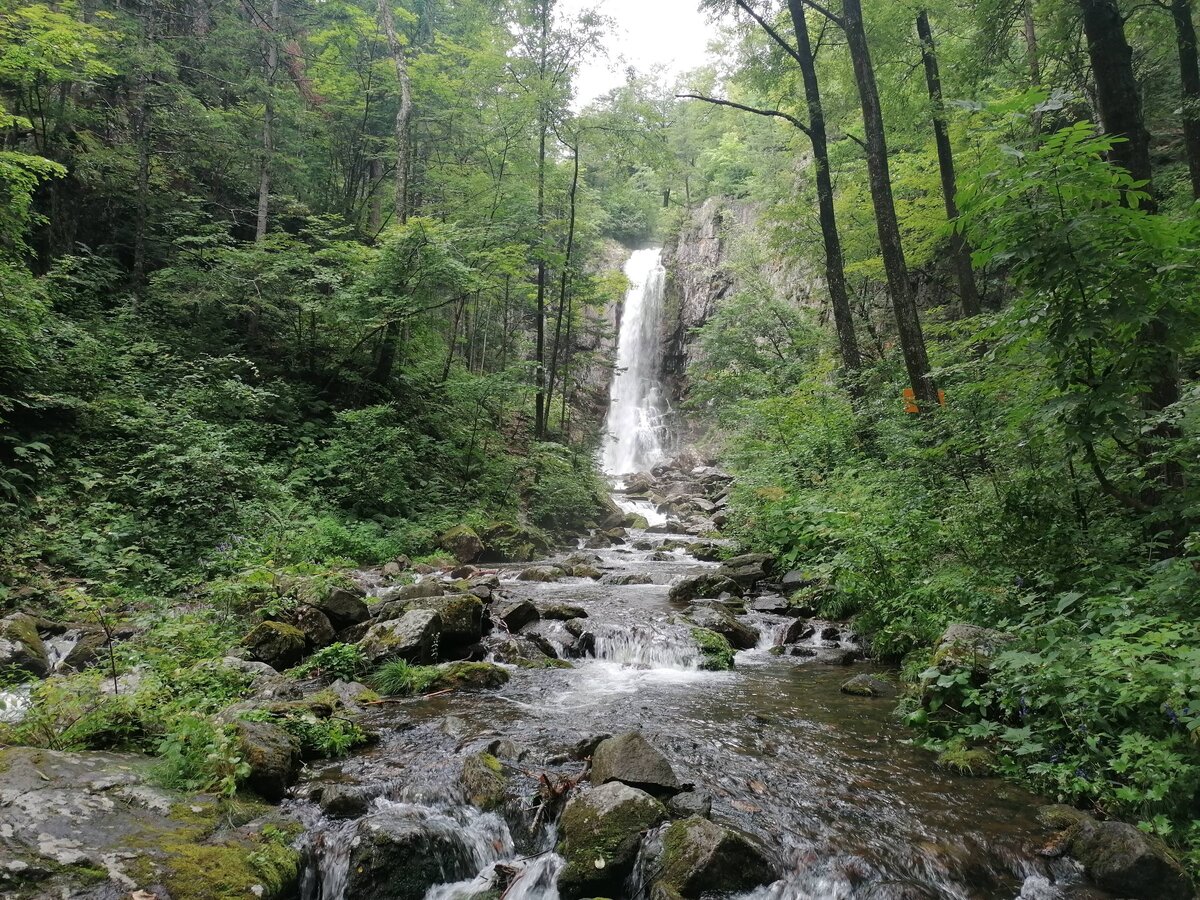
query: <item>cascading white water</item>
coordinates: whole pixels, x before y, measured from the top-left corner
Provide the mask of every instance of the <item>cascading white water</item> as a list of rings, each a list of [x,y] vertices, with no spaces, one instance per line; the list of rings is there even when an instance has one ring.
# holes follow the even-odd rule
[[[607,433],[603,456],[603,468],[609,475],[618,476],[648,469],[664,456],[663,449],[666,411],[660,380],[659,328],[662,316],[665,279],[661,249],[646,249],[633,252],[623,269],[631,284],[625,298],[618,342],[617,362],[606,429]]]

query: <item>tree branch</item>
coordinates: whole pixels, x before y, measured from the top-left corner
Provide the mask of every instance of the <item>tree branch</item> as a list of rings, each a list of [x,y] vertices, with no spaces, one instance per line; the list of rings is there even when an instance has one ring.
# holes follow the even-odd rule
[[[827,8],[813,0],[803,0],[804,4],[844,30],[845,26],[844,20],[840,17],[836,15]]]
[[[693,99],[720,106],[724,106],[762,116],[783,119],[811,138],[811,130],[807,125],[795,117],[779,110],[762,109],[748,106],[731,101],[697,94],[678,94],[675,99]]]
[[[791,57],[798,63],[804,64],[797,50],[771,25],[754,9],[747,0],[735,0],[736,4],[754,19],[767,34]]]

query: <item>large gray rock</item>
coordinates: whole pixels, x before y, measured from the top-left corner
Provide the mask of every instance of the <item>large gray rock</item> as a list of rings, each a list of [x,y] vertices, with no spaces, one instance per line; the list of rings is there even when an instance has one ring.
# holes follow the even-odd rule
[[[305,636],[308,650],[314,650],[322,648],[334,642],[336,635],[335,629],[329,618],[323,611],[316,607],[301,604],[293,613],[292,622]]]
[[[316,606],[327,616],[335,629],[340,630],[363,622],[370,618],[370,612],[364,600],[364,592],[359,588],[348,588],[338,587],[331,590]]]
[[[290,668],[299,662],[305,653],[307,642],[305,634],[294,626],[279,622],[268,621],[261,623],[245,636],[241,643],[252,660],[265,663],[278,670]]]
[[[382,621],[397,619],[413,609],[427,609],[437,612],[442,619],[442,637],[457,643],[470,643],[478,640],[483,636],[484,603],[477,595],[467,593],[432,596],[409,600],[392,600],[380,605],[376,617]]]
[[[343,896],[357,900],[422,900],[428,890],[436,884],[459,881],[476,874],[476,862],[460,834],[445,821],[422,814],[417,807],[384,807],[360,820],[352,839],[348,875]]]
[[[1067,851],[1082,863],[1088,876],[1100,887],[1116,895],[1133,900],[1192,900],[1195,896],[1194,888],[1184,869],[1160,841],[1125,823],[1112,821],[1098,822],[1088,819],[1079,823]]]
[[[686,577],[672,586],[669,593],[669,601],[677,603],[689,603],[699,599],[715,599],[725,594],[741,596],[743,592],[741,586],[727,577],[714,573],[706,573],[696,576]]]
[[[37,622],[32,616],[18,613],[0,620],[0,669],[14,669],[39,678],[46,677],[50,672],[50,665],[47,651],[37,629]]]
[[[452,529],[444,533],[439,540],[439,546],[444,550],[452,554],[459,562],[464,564],[472,562],[483,552],[484,546],[482,541],[475,531],[464,525]]]
[[[773,559],[765,554],[745,554],[740,556],[728,559],[717,571],[717,575],[722,575],[731,579],[747,590],[751,589],[755,584],[768,578],[773,568]]]
[[[596,787],[587,793],[575,795],[566,806],[561,821],[561,839],[558,849],[567,862],[559,877],[558,889],[564,900],[588,897],[618,897],[634,865],[643,834],[667,818],[667,811],[660,802],[642,791],[617,782]]]
[[[667,896],[680,897],[690,900],[709,894],[724,895],[746,892],[776,879],[777,871],[763,849],[747,836],[698,816],[671,823],[662,837],[662,853],[657,862],[655,883]]]
[[[358,645],[369,662],[377,663],[393,659],[401,659],[413,663],[429,663],[435,660],[436,648],[442,625],[441,617],[436,611],[424,609],[411,610],[398,619],[377,623],[370,628]]]
[[[698,627],[718,633],[727,639],[732,646],[738,649],[751,649],[757,645],[760,635],[758,630],[741,622],[724,608],[716,605],[696,605],[687,609],[687,617]]]
[[[540,614],[536,606],[530,600],[523,600],[502,606],[498,613],[498,617],[508,630],[514,633],[530,623],[536,621],[540,618]]]
[[[853,696],[877,698],[894,698],[899,691],[892,682],[875,675],[864,673],[856,676],[844,683],[840,688],[841,692]]]
[[[660,751],[653,747],[640,732],[633,731],[607,739],[599,744],[592,757],[591,779],[594,785],[617,781],[657,794],[672,794],[681,790],[681,786],[670,764]]]
[[[283,799],[287,789],[298,777],[300,765],[300,751],[298,745],[288,732],[278,725],[269,722],[239,721],[235,725],[238,743],[242,758],[249,768],[249,773],[245,779],[245,785],[265,799],[277,802]]]

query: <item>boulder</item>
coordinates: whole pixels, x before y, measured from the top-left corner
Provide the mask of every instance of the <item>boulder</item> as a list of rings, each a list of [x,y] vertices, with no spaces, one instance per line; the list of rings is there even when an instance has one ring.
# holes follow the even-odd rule
[[[403,585],[387,592],[386,596],[380,596],[388,602],[405,602],[422,599],[440,597],[445,594],[445,589],[439,582],[432,580],[423,580],[412,584]]]
[[[896,696],[898,692],[896,686],[889,681],[874,675],[864,673],[856,676],[843,684],[840,689],[842,693],[860,697],[883,698],[891,698]]]
[[[943,671],[947,671],[967,667],[977,676],[986,676],[990,670],[993,657],[1003,650],[1016,639],[1012,636],[1001,631],[968,624],[958,623],[948,626],[936,645],[933,661],[934,666]]]
[[[442,534],[439,540],[439,547],[452,555],[462,564],[471,563],[481,555],[485,545],[477,533],[468,526],[460,525]]]
[[[585,578],[593,580],[599,580],[603,574],[600,570],[590,565],[581,565],[572,566],[571,573],[574,577]]]
[[[364,599],[364,594],[361,589],[353,589],[338,587],[330,591],[316,606],[326,615],[335,629],[340,630],[365,621],[371,616]]]
[[[799,570],[790,570],[783,575],[779,580],[781,585],[786,591],[791,592],[804,588],[809,587],[816,583],[814,579],[809,578],[805,573]]]
[[[799,619],[789,624],[784,631],[782,638],[782,643],[787,644],[792,644],[811,639],[817,634],[817,626],[811,622],[803,619]]]
[[[754,599],[749,607],[754,611],[772,614],[789,614],[792,610],[788,600],[781,595],[775,594],[767,594]]]
[[[556,566],[537,566],[523,570],[518,576],[518,580],[530,582],[542,582],[544,583],[555,582],[561,579],[564,574],[564,570]]]
[[[672,817],[677,818],[686,818],[697,816],[708,819],[711,815],[712,805],[712,796],[707,793],[693,790],[683,792],[672,797],[667,802],[667,807]]]
[[[336,819],[354,819],[366,815],[371,805],[371,796],[361,787],[356,785],[330,784],[322,789],[318,805],[326,816]]]
[[[439,666],[436,678],[429,686],[428,691],[451,690],[470,691],[496,689],[506,684],[510,677],[508,670],[489,662],[469,662],[457,661]]]
[[[460,834],[421,812],[418,807],[381,807],[360,821],[352,838],[347,878],[342,896],[356,900],[422,900],[430,888],[438,884],[458,881],[475,875],[477,864]]]
[[[437,642],[442,624],[439,614],[432,610],[418,609],[407,612],[399,619],[381,622],[372,626],[358,645],[369,662],[378,663],[397,658],[413,663],[428,663],[434,661]]]
[[[546,535],[534,529],[506,522],[499,522],[488,525],[479,532],[484,544],[484,550],[480,557],[481,562],[527,562],[544,557],[551,551],[551,544]]]
[[[261,623],[243,638],[241,646],[247,650],[251,659],[269,665],[278,671],[289,668],[301,661],[308,643],[305,634],[296,627],[281,622],[267,621]]]
[[[686,577],[672,585],[669,594],[670,601],[676,603],[690,603],[698,599],[715,599],[726,593],[740,597],[743,592],[740,585],[726,577],[713,573],[706,573],[696,576]]]
[[[474,594],[463,593],[420,598],[413,600],[392,600],[379,606],[376,617],[381,621],[396,619],[414,609],[428,609],[438,613],[442,622],[442,637],[454,643],[471,643],[480,639],[484,630],[484,601]]]
[[[687,546],[687,552],[698,560],[708,562],[715,562],[720,560],[722,549],[721,545],[710,541],[703,541],[693,543]]]
[[[735,830],[718,825],[701,816],[694,816],[669,825],[662,837],[662,853],[658,862],[656,886],[665,889],[666,895],[691,900],[712,894],[721,895],[740,894],[774,881],[778,876],[776,868],[768,858],[765,852],[755,841]]]
[[[0,669],[18,670],[34,677],[43,678],[50,674],[50,663],[46,648],[38,632],[36,619],[20,612],[0,620]]]
[[[542,619],[551,620],[568,621],[574,619],[587,618],[587,612],[581,607],[569,604],[551,604],[540,607],[540,615]]]
[[[287,789],[298,777],[300,765],[300,751],[298,745],[288,732],[278,725],[269,722],[243,721],[236,722],[236,734],[243,762],[250,768],[245,778],[245,785],[266,800],[277,802],[283,799]]]
[[[667,811],[660,802],[643,791],[618,783],[600,785],[585,794],[577,794],[567,803],[560,825],[562,838],[557,849],[567,862],[559,877],[558,890],[564,900],[591,897],[622,897],[624,883],[634,866],[643,834],[667,818]]]
[[[334,642],[336,638],[336,631],[328,616],[321,610],[312,606],[302,605],[297,607],[292,617],[292,624],[304,634],[308,651],[322,648]]]
[[[694,605],[688,608],[686,614],[690,621],[699,628],[714,632],[722,636],[736,649],[752,649],[757,645],[760,635],[758,630],[741,622],[722,606],[715,604],[709,605]]]
[[[498,616],[508,630],[515,633],[528,624],[539,619],[540,615],[536,606],[530,600],[523,600],[503,605],[498,612]]]
[[[653,747],[640,732],[634,731],[607,739],[599,744],[593,754],[591,776],[593,784],[604,784],[615,780],[655,794],[668,795],[681,791],[681,786],[670,764],[660,751]]]
[[[726,637],[714,631],[703,628],[694,628],[692,634],[703,657],[699,668],[710,671],[724,671],[734,668],[735,662],[735,651]]]
[[[508,780],[504,774],[502,764],[498,758],[487,752],[479,752],[470,756],[464,761],[461,780],[469,802],[476,807],[485,811],[492,811],[501,807],[507,799]]]
[[[653,576],[647,573],[624,573],[620,574],[612,574],[605,576],[601,580],[601,584],[616,586],[641,585],[654,583]]]
[[[1128,824],[1114,821],[1096,822],[1089,818],[1079,823],[1068,845],[1068,853],[1082,863],[1088,876],[1097,886],[1118,896],[1138,900],[1192,900],[1195,896],[1194,888],[1185,870],[1159,840]]]
[[[738,584],[745,590],[750,590],[757,584],[769,578],[769,573],[761,562],[752,562],[735,565],[731,561],[727,561],[718,568],[716,574],[730,579]]]
[[[774,559],[770,555],[761,553],[747,553],[725,559],[724,565],[730,568],[737,569],[752,566],[758,568],[768,575],[774,570]]]

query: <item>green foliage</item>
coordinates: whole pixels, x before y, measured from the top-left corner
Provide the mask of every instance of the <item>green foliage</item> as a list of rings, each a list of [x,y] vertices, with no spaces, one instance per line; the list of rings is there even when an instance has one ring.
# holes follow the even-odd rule
[[[529,511],[530,520],[537,526],[553,533],[567,534],[580,532],[594,522],[601,509],[601,498],[607,490],[600,480],[591,455],[583,455],[556,444],[543,443],[531,447],[530,462],[533,471],[523,499]]]
[[[347,681],[354,681],[366,671],[367,664],[361,650],[357,646],[338,642],[323,648],[310,655],[302,664],[290,670],[290,674],[299,677],[317,676],[331,681],[339,679]]]
[[[371,684],[382,694],[389,696],[408,696],[423,693],[437,680],[440,671],[434,666],[415,666],[403,660],[394,660],[384,664],[375,671],[371,678]]]

